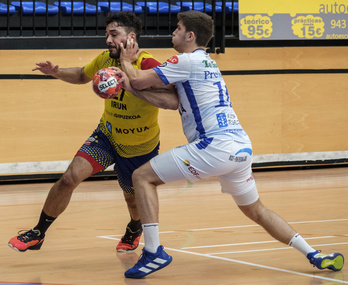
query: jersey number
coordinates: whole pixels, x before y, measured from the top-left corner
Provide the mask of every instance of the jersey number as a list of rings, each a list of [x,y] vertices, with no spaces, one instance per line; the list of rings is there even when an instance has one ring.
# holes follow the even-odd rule
[[[122,89],[121,93],[117,95],[117,96],[113,98],[114,100],[123,101],[124,96],[125,92],[125,91],[126,90]]]
[[[221,85],[221,81],[218,82],[216,82],[212,85],[216,85],[218,87],[219,91],[219,105],[215,106],[216,108],[219,107],[232,106],[232,103],[230,101],[228,92],[226,84],[225,87],[225,91]]]

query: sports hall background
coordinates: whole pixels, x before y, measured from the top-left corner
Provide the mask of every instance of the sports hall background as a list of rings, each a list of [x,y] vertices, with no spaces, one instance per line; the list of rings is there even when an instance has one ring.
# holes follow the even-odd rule
[[[348,82],[346,73],[330,73],[337,70],[347,71],[348,63],[345,59],[348,52],[348,47],[321,47],[268,47],[226,48],[226,53],[212,55],[222,71],[235,109],[243,126],[252,140],[256,162],[259,155],[259,162],[276,162],[272,165],[288,165],[292,157],[301,164],[306,164],[307,160],[317,163],[346,163],[348,144],[348,117],[347,106]],[[63,171],[69,161],[97,124],[103,111],[103,101],[92,92],[91,85],[73,85],[52,79],[29,77],[38,74],[31,71],[36,62],[49,60],[63,67],[82,66],[87,63],[103,49],[54,49],[41,50],[0,50],[1,124],[2,135],[0,147],[0,164],[2,180],[14,179],[14,175],[19,174],[57,172]],[[161,152],[182,144],[185,140],[182,133],[179,115],[176,111],[160,110],[161,138]],[[165,60],[176,52],[171,49],[147,49],[161,61]],[[322,74],[316,70],[325,70]]]
[[[211,56],[215,59],[223,74],[235,109],[243,126],[252,140],[255,157],[254,167],[269,167],[324,165],[340,165],[347,163],[348,135],[346,131],[348,126],[347,100],[348,82],[347,78],[348,62],[347,57],[348,49],[346,40],[268,41],[255,41],[243,42],[238,40],[238,15],[236,11],[223,18],[218,13],[214,15],[216,22],[216,35],[210,46]],[[0,148],[0,181],[47,178],[64,170],[76,151],[97,125],[103,110],[103,101],[93,93],[90,85],[71,85],[31,71],[36,62],[48,60],[63,67],[84,66],[106,47],[104,36],[104,11],[97,15],[29,15],[19,11],[12,14],[1,13],[0,68],[0,81],[1,99],[0,110],[2,134]],[[171,47],[170,32],[175,26],[176,16],[143,13],[139,14],[144,23],[144,34],[140,43],[141,48],[149,50],[162,62],[176,53]],[[181,130],[179,115],[176,111],[160,110],[161,136],[161,152],[186,142]],[[226,31],[221,35],[221,26],[226,26]],[[224,54],[219,50],[224,44]],[[1,0],[4,6],[8,1]]]
[[[105,12],[86,14],[77,9],[65,12],[33,14],[29,7],[17,10],[3,7],[18,1],[0,0],[0,219],[1,223],[0,246],[0,284],[99,284],[155,285],[186,284],[275,284],[347,284],[348,268],[335,272],[313,268],[301,254],[287,246],[275,241],[264,231],[245,217],[227,194],[220,194],[220,184],[213,178],[193,183],[183,181],[162,185],[159,194],[161,209],[161,240],[174,259],[172,265],[148,278],[133,282],[124,278],[124,270],[133,266],[141,253],[141,246],[134,252],[124,255],[116,253],[115,246],[124,233],[124,226],[130,221],[123,195],[112,171],[108,170],[79,185],[68,208],[52,226],[46,236],[45,244],[39,252],[16,253],[7,246],[8,240],[20,230],[28,228],[36,223],[49,189],[66,168],[77,150],[98,124],[104,108],[104,101],[94,94],[90,85],[72,85],[31,70],[37,62],[48,60],[63,67],[83,66],[105,49]],[[243,126],[253,142],[255,179],[262,201],[296,228],[312,245],[326,253],[337,252],[348,255],[347,241],[348,137],[348,79],[348,42],[343,40],[238,41],[238,9],[224,18],[220,12],[212,13],[216,23],[216,35],[208,46],[225,79],[233,105]],[[176,16],[142,11],[138,14],[144,24],[144,32],[139,47],[150,51],[162,62],[176,53],[171,47],[170,34],[176,26]],[[160,110],[161,152],[186,142],[177,111]],[[42,0],[39,2],[53,6],[56,0]],[[83,0],[93,6],[98,3],[94,0]],[[137,0],[125,0],[129,5]]]

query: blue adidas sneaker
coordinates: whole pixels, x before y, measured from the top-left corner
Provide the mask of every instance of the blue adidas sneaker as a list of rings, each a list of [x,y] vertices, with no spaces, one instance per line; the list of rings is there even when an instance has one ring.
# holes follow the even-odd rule
[[[314,251],[316,252],[309,253],[307,254],[307,258],[308,258],[311,264],[319,269],[326,269],[324,268],[330,269],[334,271],[338,271],[342,269],[344,264],[344,259],[343,255],[339,253],[335,253],[328,255],[324,254],[319,251]]]
[[[143,248],[143,252],[140,258],[136,264],[131,268],[125,272],[125,277],[130,278],[141,278],[161,269],[170,264],[172,260],[172,256],[168,255],[163,249],[163,246],[159,246],[156,253],[152,253]]]

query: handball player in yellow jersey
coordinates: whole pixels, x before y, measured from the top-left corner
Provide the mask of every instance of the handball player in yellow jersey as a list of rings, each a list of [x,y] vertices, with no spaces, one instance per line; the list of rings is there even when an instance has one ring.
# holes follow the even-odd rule
[[[50,190],[44,205],[37,225],[29,231],[22,230],[8,242],[9,246],[17,251],[36,250],[41,248],[47,230],[53,222],[67,207],[75,188],[84,180],[94,174],[105,169],[113,164],[128,207],[131,219],[126,228],[126,232],[116,247],[117,251],[130,251],[137,248],[142,231],[139,214],[136,206],[131,176],[133,171],[158,154],[159,144],[158,106],[164,106],[174,110],[178,108],[178,99],[177,94],[173,86],[142,91],[158,98],[158,103],[149,103],[124,90],[116,98],[105,100],[105,109],[99,124],[92,134],[80,148],[66,171]],[[74,84],[85,84],[90,82],[96,71],[108,67],[117,67],[122,68],[119,61],[120,51],[120,44],[126,45],[128,39],[138,42],[142,28],[141,19],[129,12],[109,13],[106,19],[106,41],[108,49],[100,54],[92,61],[83,67],[61,68],[49,61],[38,63],[34,69],[63,81]],[[161,64],[150,54],[144,51],[135,56],[133,67],[137,69],[150,69]]]

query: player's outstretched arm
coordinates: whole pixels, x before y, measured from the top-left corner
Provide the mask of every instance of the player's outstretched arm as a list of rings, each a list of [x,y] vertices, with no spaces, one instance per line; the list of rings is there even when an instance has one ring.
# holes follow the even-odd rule
[[[74,84],[84,84],[90,82],[92,79],[85,75],[84,70],[85,69],[80,67],[66,68],[61,68],[57,65],[52,64],[50,61],[48,61],[44,62],[36,63],[36,67],[33,68],[32,71],[36,71],[37,70],[41,72],[46,75],[49,75],[66,82]]]
[[[155,88],[157,89],[152,88],[141,90],[134,89],[132,93],[136,96],[153,105],[160,108],[166,109],[177,110],[179,105],[179,98],[175,88],[173,85],[168,85],[161,88]]]
[[[122,85],[123,89],[130,92],[139,98],[145,101],[154,106],[165,109],[169,109],[174,110],[178,109],[179,103],[179,98],[175,88],[173,85],[169,85],[161,87],[152,88],[141,90],[136,89],[131,85],[128,77],[125,72],[121,71],[120,69],[115,67],[110,67],[115,70],[117,74],[121,77],[120,82]]]
[[[166,86],[154,70],[152,69],[143,70],[139,69],[135,69],[132,64],[141,52],[138,48],[138,44],[132,39],[127,39],[127,47],[125,48],[121,42],[120,46],[121,50],[120,60],[123,70],[127,75],[133,87],[139,90],[143,90],[152,86]]]

